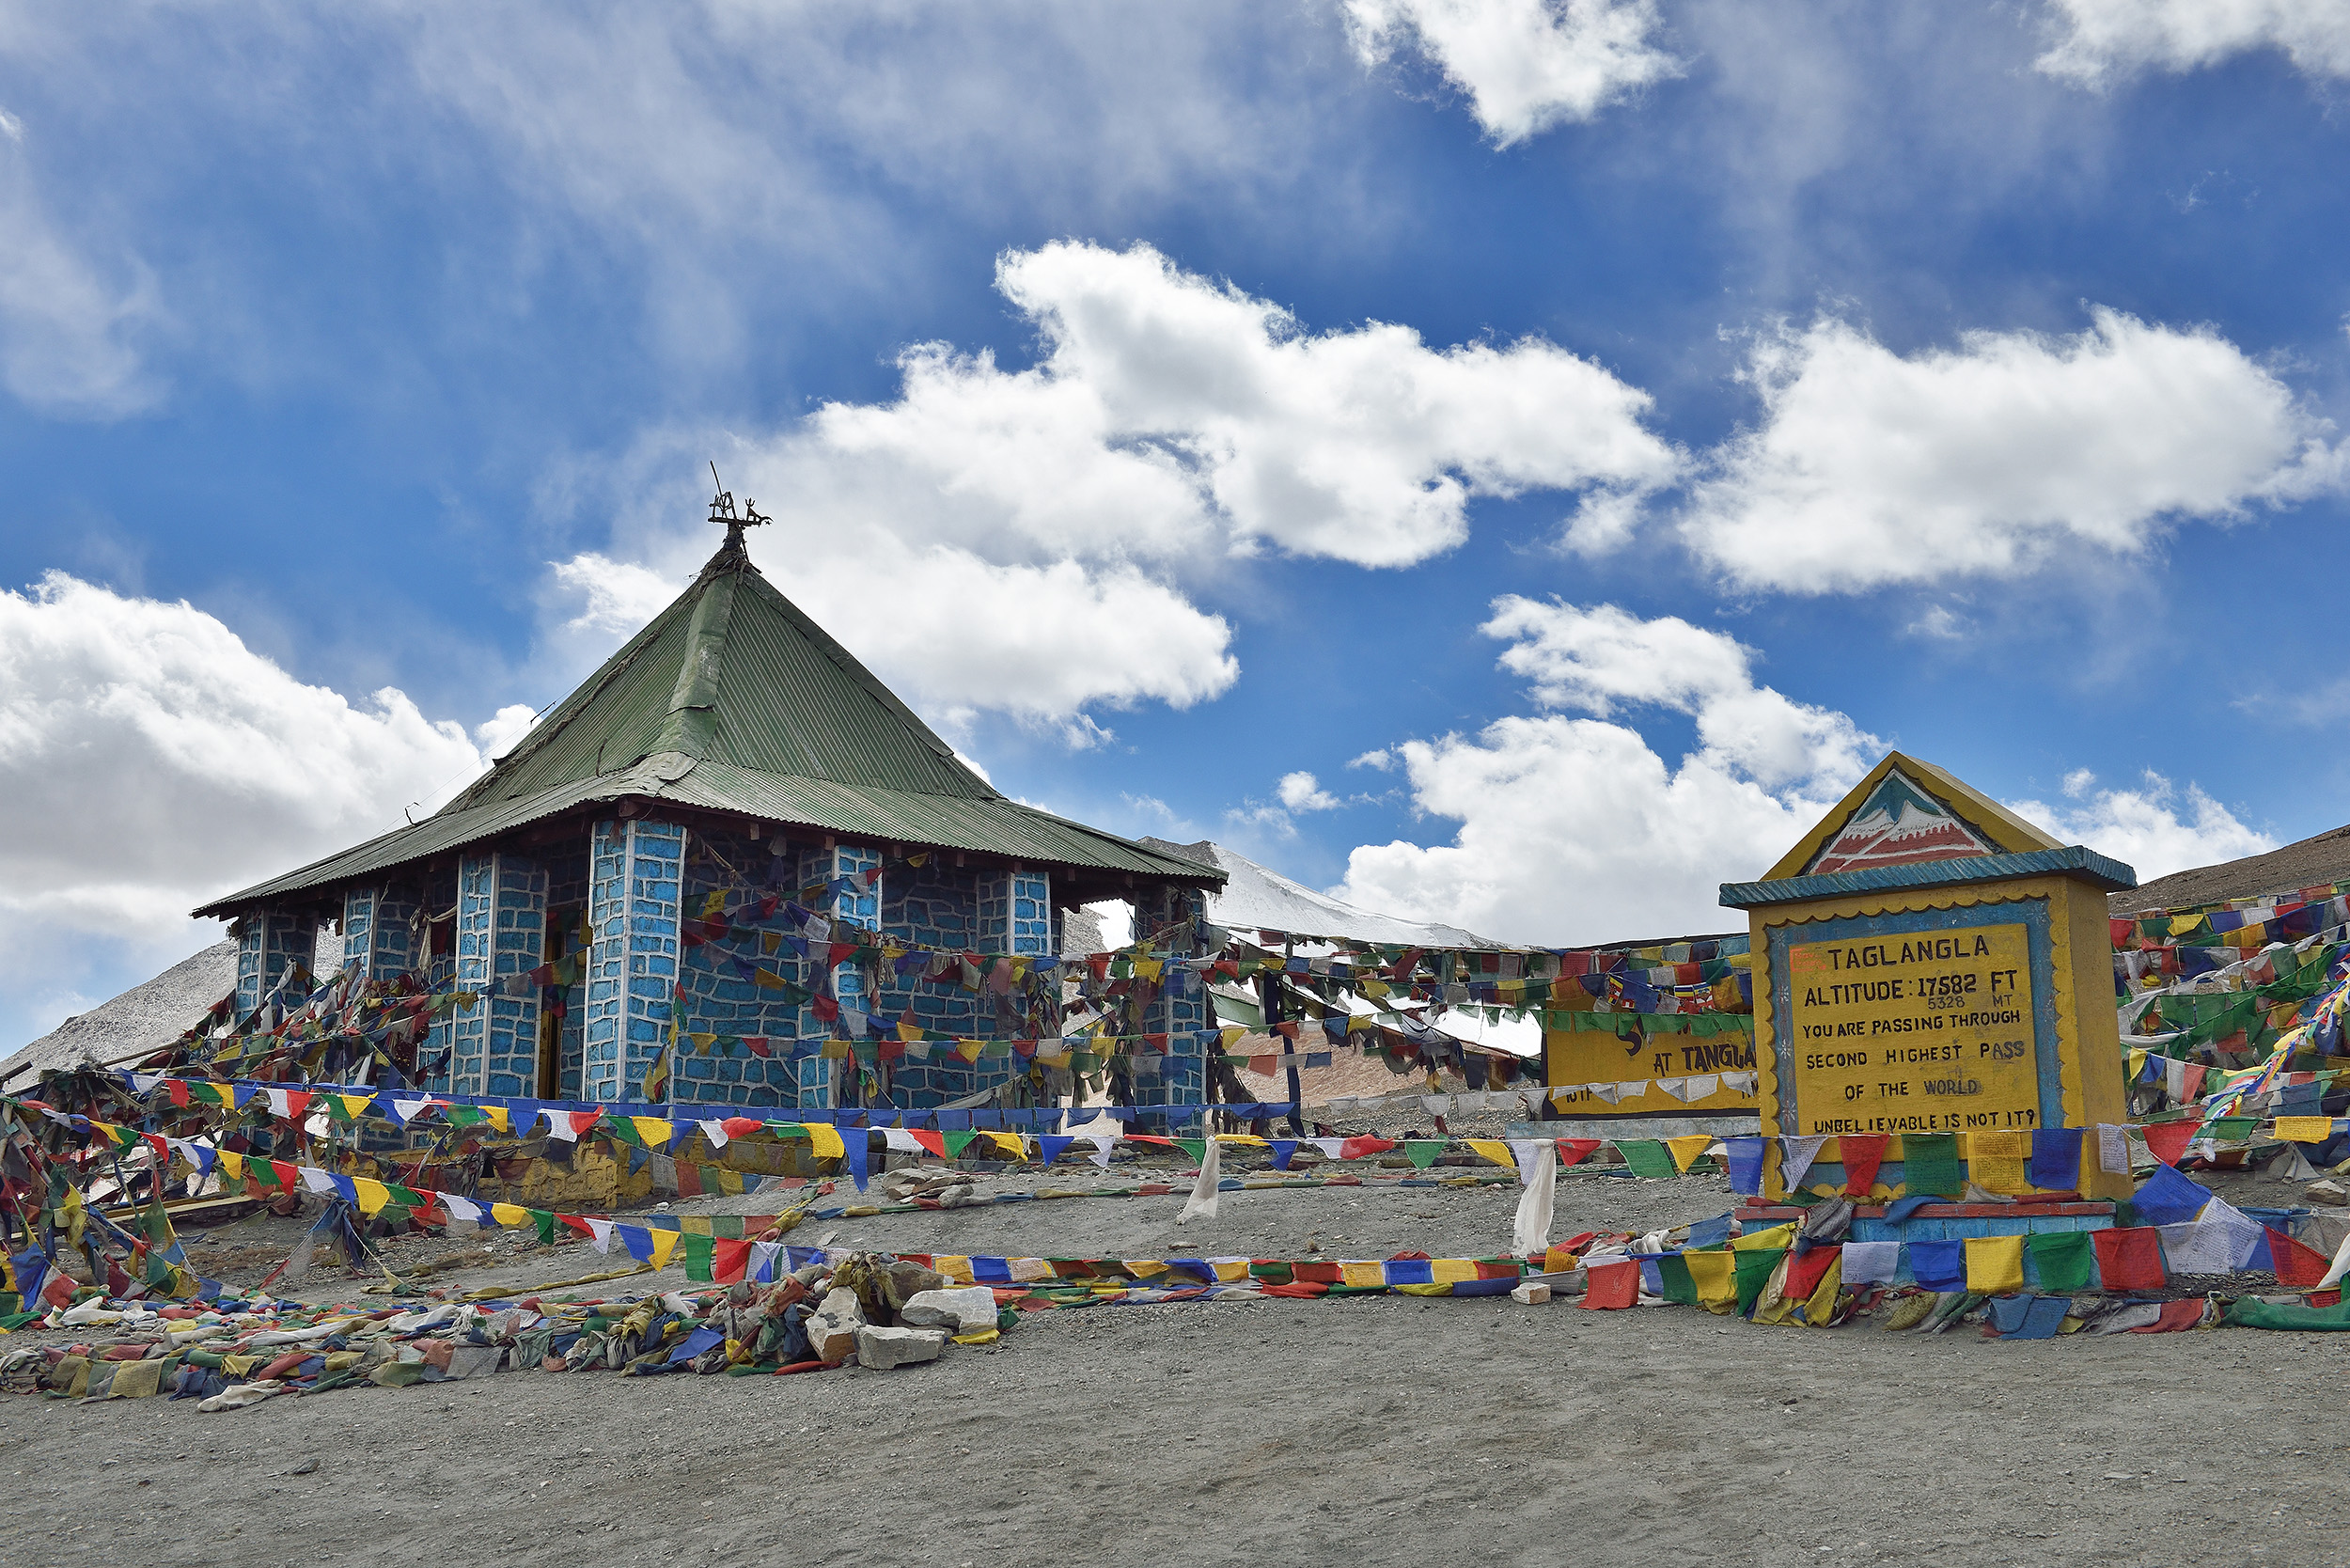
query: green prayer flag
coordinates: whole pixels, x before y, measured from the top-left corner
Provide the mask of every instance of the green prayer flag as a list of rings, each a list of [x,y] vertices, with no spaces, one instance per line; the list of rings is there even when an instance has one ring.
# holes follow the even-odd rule
[[[485,1123],[488,1119],[487,1111],[478,1106],[452,1105],[446,1109],[445,1114],[450,1124],[457,1126],[468,1126]]]
[[[1617,1140],[1617,1146],[1628,1167],[1636,1176],[1645,1179],[1664,1179],[1677,1177],[1680,1172],[1670,1152],[1661,1140],[1652,1139]]]
[[[1206,1144],[1204,1139],[1191,1138],[1177,1138],[1172,1140],[1177,1146],[1184,1151],[1196,1165],[1204,1162]]]
[[[1665,1299],[1678,1304],[1695,1306],[1699,1304],[1697,1290],[1688,1264],[1680,1253],[1663,1256],[1658,1262]]]
[[[682,1235],[681,1240],[685,1274],[689,1280],[700,1283],[713,1282],[713,1237],[688,1232]]]
[[[942,1138],[947,1156],[950,1158],[960,1157],[977,1136],[975,1131],[944,1131]]]
[[[2094,1288],[2095,1274],[2092,1234],[2086,1231],[2038,1233],[2028,1237],[2026,1245],[2042,1291],[2050,1294],[2070,1294]]]
[[[537,1230],[539,1240],[543,1245],[554,1245],[556,1238],[557,1222],[555,1214],[547,1211],[526,1210]]]
[[[1734,1252],[1734,1279],[1739,1312],[1743,1315],[1749,1313],[1778,1263],[1786,1255],[1785,1248],[1755,1248]]]
[[[1963,1168],[1956,1152],[1956,1134],[1910,1134],[1904,1136],[1904,1185],[1906,1196],[1934,1195],[1955,1198],[1965,1191]]]
[[[1403,1146],[1405,1154],[1415,1168],[1424,1169],[1430,1168],[1441,1154],[1445,1147],[1445,1140],[1406,1140]]]

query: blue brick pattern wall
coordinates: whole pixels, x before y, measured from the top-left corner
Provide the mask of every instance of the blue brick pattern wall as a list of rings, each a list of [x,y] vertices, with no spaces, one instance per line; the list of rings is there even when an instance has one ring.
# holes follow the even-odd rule
[[[1147,1009],[1144,1033],[1167,1032],[1171,1037],[1167,1056],[1154,1063],[1159,1069],[1155,1084],[1136,1075],[1135,1098],[1137,1104],[1198,1105],[1206,1098],[1207,1057],[1196,1032],[1210,1023],[1206,990],[1196,974],[1170,964],[1158,995]],[[1137,904],[1136,928],[1138,934],[1166,928],[1171,921],[1191,921],[1200,913],[1199,896],[1188,890],[1170,887],[1150,904]],[[1189,929],[1179,929],[1154,945],[1159,952],[1190,953],[1196,945]],[[1200,1118],[1160,1119],[1190,1126]],[[1137,1059],[1152,1060],[1152,1053]]]
[[[413,891],[386,886],[354,888],[346,893],[341,921],[344,967],[358,964],[368,980],[387,980],[405,975],[415,966],[417,943],[415,926],[418,904]]]
[[[239,1014],[250,1013],[290,964],[311,964],[317,927],[308,918],[282,913],[255,911],[240,919],[237,989]]]
[[[593,936],[588,971],[583,1076],[586,1100],[605,1102],[643,1101],[643,1077],[667,1041],[681,942],[679,931],[685,830],[681,824],[637,821],[598,823],[591,840],[588,909]]]
[[[461,862],[458,879],[459,899],[455,925],[456,985],[462,990],[485,990],[490,975],[495,865],[495,856],[465,856]],[[452,1093],[483,1094],[488,1015],[486,1005],[478,1002],[473,1007],[454,1010],[449,1016],[448,1036],[453,1051],[446,1082]]]
[[[496,859],[491,979],[494,990],[508,977],[526,974],[544,963],[547,874],[536,861],[501,854]],[[538,1061],[542,1006],[542,988],[533,987],[524,996],[492,996],[487,1004],[489,1013],[486,1093],[496,1095],[542,1096],[551,1091],[538,1083]]]
[[[806,984],[803,961],[788,949],[768,956],[758,939],[739,943],[729,940],[684,949],[681,960],[682,981],[689,991],[682,1031],[764,1037],[776,1042],[774,1057],[763,1058],[742,1045],[713,1045],[707,1055],[688,1039],[681,1042],[674,1094],[681,1103],[780,1106],[796,1103],[798,1072],[788,1057],[801,1028],[801,1010],[744,977],[729,959],[736,957],[789,980]],[[696,833],[687,853],[683,883],[685,917],[699,918],[711,893],[722,895],[722,909],[734,907],[753,895],[752,882],[764,888],[777,869],[788,873],[791,868],[744,834],[703,830]]]
[[[876,847],[841,843],[829,850],[811,848],[801,855],[795,882],[803,886],[840,876],[856,877],[865,870],[884,864],[883,851]],[[879,931],[886,880],[885,876],[868,887],[860,879],[853,890],[843,894],[827,893],[809,906],[830,919]],[[795,1103],[804,1108],[836,1105],[835,1067],[846,1073],[848,1064],[812,1057],[799,1063],[798,1081],[794,1086]],[[863,972],[855,964],[844,964],[833,972],[835,995],[842,1007],[876,1011],[884,999],[869,991]],[[797,1032],[805,1039],[823,1039],[836,1032],[808,1010],[803,1010]],[[816,977],[807,980],[814,989]]]

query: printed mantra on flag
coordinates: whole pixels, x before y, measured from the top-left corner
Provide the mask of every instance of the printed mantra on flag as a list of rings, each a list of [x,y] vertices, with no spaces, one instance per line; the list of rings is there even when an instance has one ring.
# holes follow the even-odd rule
[[[1795,1105],[1807,1134],[1862,1134],[2029,1128],[2039,1122],[2028,931],[2021,923],[1903,933],[1873,940],[1793,944],[1788,948],[1792,1007],[1787,1027],[1796,1055]]]

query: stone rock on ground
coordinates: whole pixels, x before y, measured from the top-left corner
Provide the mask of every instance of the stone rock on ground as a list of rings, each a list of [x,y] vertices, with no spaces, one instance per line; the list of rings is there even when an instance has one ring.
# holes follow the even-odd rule
[[[819,1360],[837,1364],[857,1351],[857,1333],[868,1325],[854,1291],[837,1287],[828,1292],[816,1312],[807,1321],[807,1327],[811,1349]]]
[[[910,1297],[900,1312],[901,1323],[917,1327],[944,1327],[956,1334],[978,1332],[995,1325],[998,1313],[991,1288],[977,1285],[959,1289],[932,1289]]]
[[[885,1370],[936,1360],[941,1354],[947,1338],[940,1330],[869,1325],[858,1330],[854,1338],[859,1365],[868,1369]]]

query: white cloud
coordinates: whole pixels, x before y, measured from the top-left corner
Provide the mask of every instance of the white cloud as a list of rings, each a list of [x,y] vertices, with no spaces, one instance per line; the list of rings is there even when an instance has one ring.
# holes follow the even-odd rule
[[[1370,768],[1380,771],[1390,771],[1396,764],[1396,760],[1391,751],[1383,748],[1367,751],[1347,762],[1349,768]]]
[[[2082,768],[2064,776],[2063,793],[2079,804],[2052,806],[2036,800],[2009,803],[2011,809],[2069,843],[2079,843],[2132,866],[2142,883],[2179,870],[2260,854],[2278,847],[2276,839],[2243,823],[2223,805],[2191,783],[2186,788],[2182,816],[2177,790],[2167,777],[2148,769],[2138,788],[2091,790],[2094,776]]]
[[[1650,400],[1597,366],[1539,340],[1432,350],[1409,328],[1383,323],[1311,335],[1285,309],[1176,267],[1155,250],[1062,243],[1001,258],[997,284],[1041,335],[1039,362],[1019,371],[932,343],[903,353],[901,395],[888,404],[828,404],[773,436],[733,439],[720,461],[729,486],[766,498],[776,521],[750,541],[782,586],[886,678],[947,718],[988,710],[1058,725],[1089,705],[1192,704],[1219,695],[1238,674],[1226,620],[1195,605],[1188,586],[1266,546],[1377,568],[1420,561],[1465,538],[1470,498],[1598,486],[1639,491],[1668,480],[1678,457],[1639,423]],[[648,579],[670,580],[712,543],[675,529],[688,504],[681,488],[646,485],[665,521],[641,526],[636,553],[659,557]],[[676,433],[646,444],[634,467],[684,474],[712,440]],[[591,594],[608,561],[598,555],[557,571]]]
[[[538,713],[525,704],[515,704],[501,708],[491,719],[475,726],[472,735],[482,757],[494,760],[502,757],[530,730],[539,716]]]
[[[2301,408],[2285,384],[2216,333],[2154,325],[2100,308],[2090,330],[2063,339],[2029,332],[1967,334],[1958,349],[1901,357],[1839,320],[1777,333],[1758,343],[1749,374],[1762,400],[1762,423],[1718,449],[1681,524],[1685,541],[1738,585],[1812,594],[2029,570],[2060,542],[2078,541],[2122,554],[2143,550],[2179,519],[2237,520],[2255,503],[2281,504],[2342,483],[2343,449],[2325,445],[2330,427]]]
[[[1513,595],[1496,600],[1494,617],[1481,628],[1489,636],[1516,639],[1498,662],[1529,681],[1535,698],[1547,707],[1579,709],[1606,718],[1620,704],[1653,704],[1694,716],[1702,747],[1740,772],[1772,787],[1821,776],[1857,777],[1873,760],[1874,738],[1862,733],[1845,714],[1794,701],[1752,681],[1751,651],[1725,634],[1704,630],[1674,617],[1644,621],[1611,604],[1584,609],[1556,602],[1547,604]]]
[[[2178,72],[2211,65],[2241,53],[2274,48],[2286,52],[2297,69],[2309,75],[2350,76],[2350,10],[2338,0],[2052,0],[2053,19],[2063,29],[2061,37],[2036,63],[2041,71],[2094,86],[2148,68]]]
[[[34,183],[22,122],[0,111],[0,380],[13,396],[38,412],[66,417],[112,419],[136,413],[159,401],[163,387],[145,364],[136,343],[140,331],[159,315],[153,282],[135,259],[125,258],[118,269],[126,276],[109,280],[59,226]]]
[[[1359,905],[1455,923],[1495,937],[1550,944],[1736,929],[1740,920],[1717,906],[1718,883],[1757,875],[1862,775],[1881,745],[1841,713],[1795,702],[1752,681],[1750,653],[1729,636],[1671,619],[1645,622],[1611,605],[1589,610],[1512,597],[1497,601],[1486,633],[1513,640],[1501,663],[1532,681],[1538,700],[1603,715],[1585,719],[1550,715],[1504,717],[1473,737],[1455,734],[1397,746],[1418,811],[1459,823],[1452,843],[1430,846],[1402,841],[1355,848],[1339,896]],[[1659,707],[1696,717],[1700,748],[1670,765],[1630,724],[1603,722],[1622,707]]]
[[[685,584],[645,567],[590,552],[565,561],[549,562],[558,592],[577,602],[576,611],[563,623],[562,631],[606,637],[630,635],[678,597]]]
[[[0,793],[22,830],[0,839],[0,992],[64,994],[106,965],[160,966],[215,936],[186,916],[192,906],[398,826],[408,802],[431,808],[478,773],[483,758],[457,724],[429,722],[401,692],[386,687],[357,707],[332,690],[302,683],[250,650],[221,621],[187,604],[130,598],[54,572],[26,593],[0,590]]]
[[[1299,771],[1285,775],[1277,781],[1277,793],[1283,808],[1292,812],[1319,811],[1338,808],[1342,804],[1338,798],[1321,788],[1314,775],[1310,772]]]
[[[1585,121],[1638,88],[1680,73],[1680,62],[1652,40],[1659,21],[1653,0],[1343,0],[1358,55],[1367,65],[1376,66],[1407,42],[1414,42],[1470,101],[1472,114],[1498,148],[1514,145],[1563,122]]]

